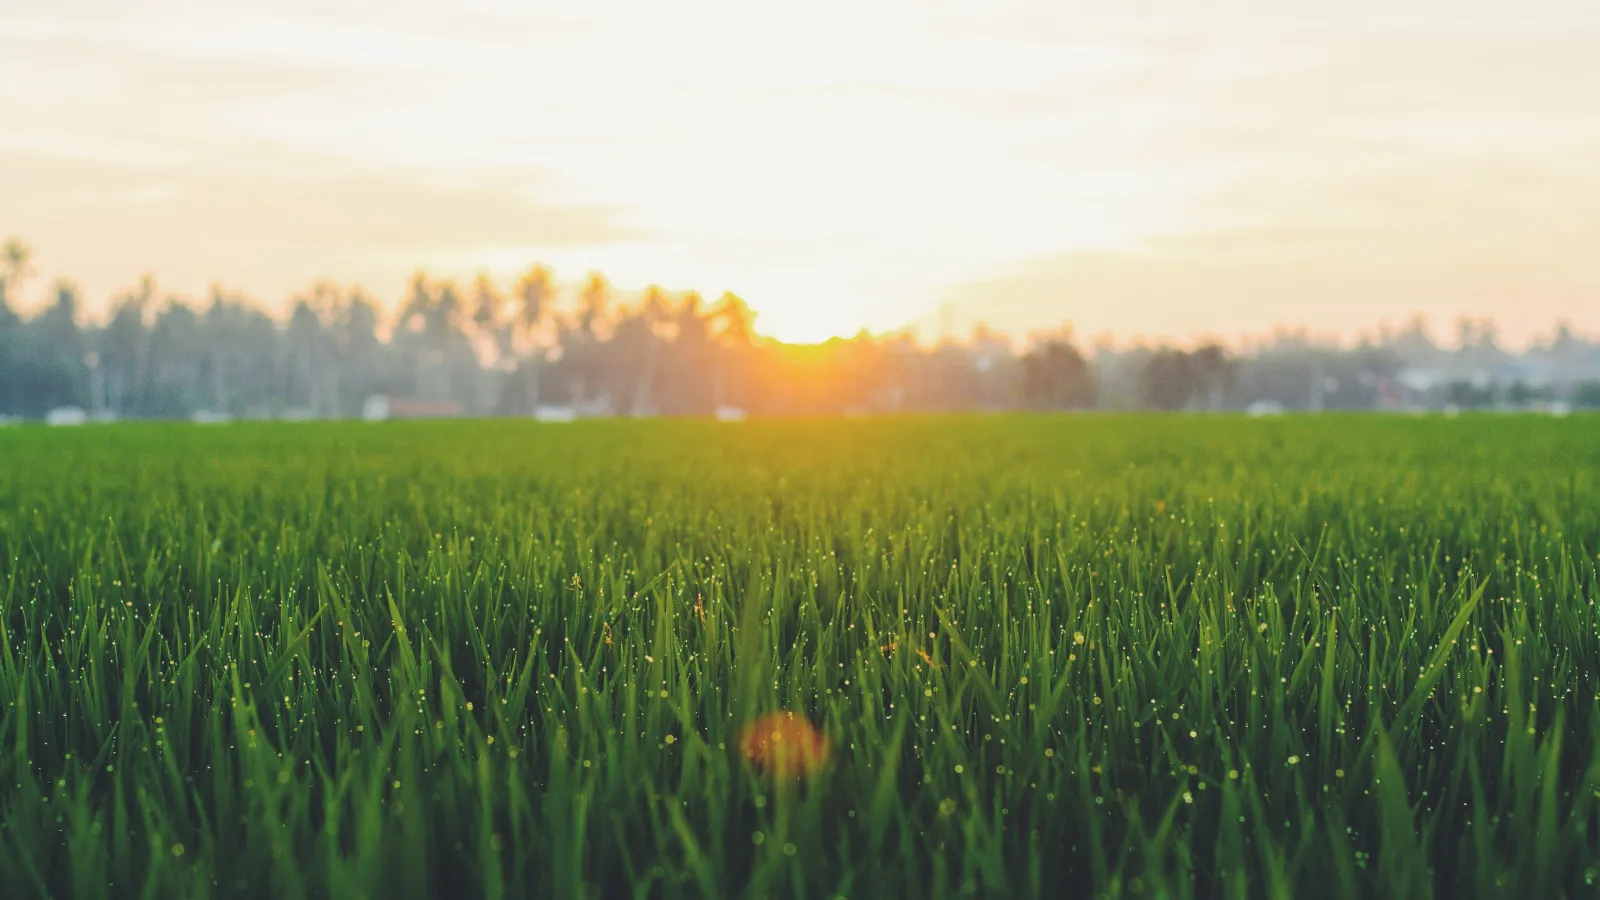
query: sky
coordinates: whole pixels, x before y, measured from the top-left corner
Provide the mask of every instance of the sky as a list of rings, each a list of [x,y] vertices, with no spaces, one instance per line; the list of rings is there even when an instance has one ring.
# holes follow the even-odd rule
[[[1600,335],[1600,3],[1589,0],[1182,0],[865,0],[771,3],[760,0],[584,0],[580,2],[363,0],[0,0],[0,230],[34,246],[41,275],[75,278],[93,311],[148,271],[168,290],[198,298],[218,283],[278,308],[317,278],[359,284],[392,301],[415,269],[465,280],[481,269],[505,280],[537,260],[573,282],[597,268],[622,290],[648,285],[741,295],[758,311],[758,329],[792,341],[913,326],[929,338],[948,320],[961,332],[980,322],[1017,334],[1071,327],[1076,335],[1187,341],[1299,328],[1342,338],[1424,314],[1444,336],[1458,315],[1492,316],[1511,344],[1547,332],[1558,318]]]

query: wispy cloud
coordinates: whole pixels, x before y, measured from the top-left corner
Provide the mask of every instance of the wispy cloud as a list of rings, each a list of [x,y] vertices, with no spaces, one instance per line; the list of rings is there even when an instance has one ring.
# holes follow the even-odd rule
[[[1600,7],[1585,0],[1379,2],[1201,0],[1180,4],[920,0],[787,4],[705,0],[669,5],[619,0],[565,4],[370,2],[152,0],[135,10],[111,0],[61,0],[0,18],[0,149],[29,160],[7,176],[3,230],[23,232],[74,274],[134,265],[125,235],[130,208],[155,221],[206,221],[207,254],[186,254],[176,225],[137,242],[177,283],[254,279],[265,293],[310,274],[373,279],[372,255],[446,267],[525,253],[567,267],[602,266],[624,283],[657,280],[744,293],[789,335],[894,327],[954,298],[970,313],[1027,326],[1071,318],[1118,330],[1260,328],[1295,319],[1350,329],[1381,305],[1469,303],[1509,319],[1569,308],[1589,276],[1588,252],[1567,236],[1600,217],[1593,185],[1600,167]],[[1319,292],[1271,293],[1290,278],[1349,287],[1322,307]],[[1211,279],[1231,312],[1206,319],[1195,278]],[[1469,253],[1473,284],[1433,274]],[[83,276],[92,295],[109,289],[98,274]]]

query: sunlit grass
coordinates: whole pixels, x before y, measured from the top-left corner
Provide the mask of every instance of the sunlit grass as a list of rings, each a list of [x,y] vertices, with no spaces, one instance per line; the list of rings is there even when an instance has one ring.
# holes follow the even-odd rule
[[[472,423],[5,430],[0,442],[0,896],[807,896],[1587,896],[1600,863],[1600,619],[1600,420],[1082,417],[766,423]],[[820,729],[827,748],[800,778],[771,777],[740,743],[747,725],[786,709]]]

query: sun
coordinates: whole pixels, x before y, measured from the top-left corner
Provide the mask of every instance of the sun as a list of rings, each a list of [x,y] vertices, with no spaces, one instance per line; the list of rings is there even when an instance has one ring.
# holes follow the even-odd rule
[[[872,324],[863,318],[864,305],[849,294],[836,288],[822,288],[813,292],[779,289],[769,294],[752,294],[751,307],[756,312],[755,329],[761,334],[785,343],[821,343],[833,338],[853,336]]]

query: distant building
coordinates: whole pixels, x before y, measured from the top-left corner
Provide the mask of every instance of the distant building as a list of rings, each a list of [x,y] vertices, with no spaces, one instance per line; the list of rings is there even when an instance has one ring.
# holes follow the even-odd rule
[[[382,421],[388,419],[390,415],[390,404],[387,396],[374,394],[367,397],[363,404],[362,418],[367,421]]]
[[[578,417],[578,410],[572,405],[539,405],[535,411],[534,418],[541,422],[568,422],[575,421]]]
[[[73,406],[65,406],[52,409],[47,413],[45,421],[49,426],[81,426],[88,422],[88,415],[81,407]]]
[[[1398,375],[1398,381],[1406,389],[1415,393],[1425,393],[1441,387],[1448,381],[1441,372],[1434,370],[1408,368],[1402,370]]]
[[[369,396],[364,403],[362,416],[365,421],[382,421],[390,419],[420,419],[460,417],[463,413],[463,405],[457,401],[423,401],[392,397],[382,394]]]

